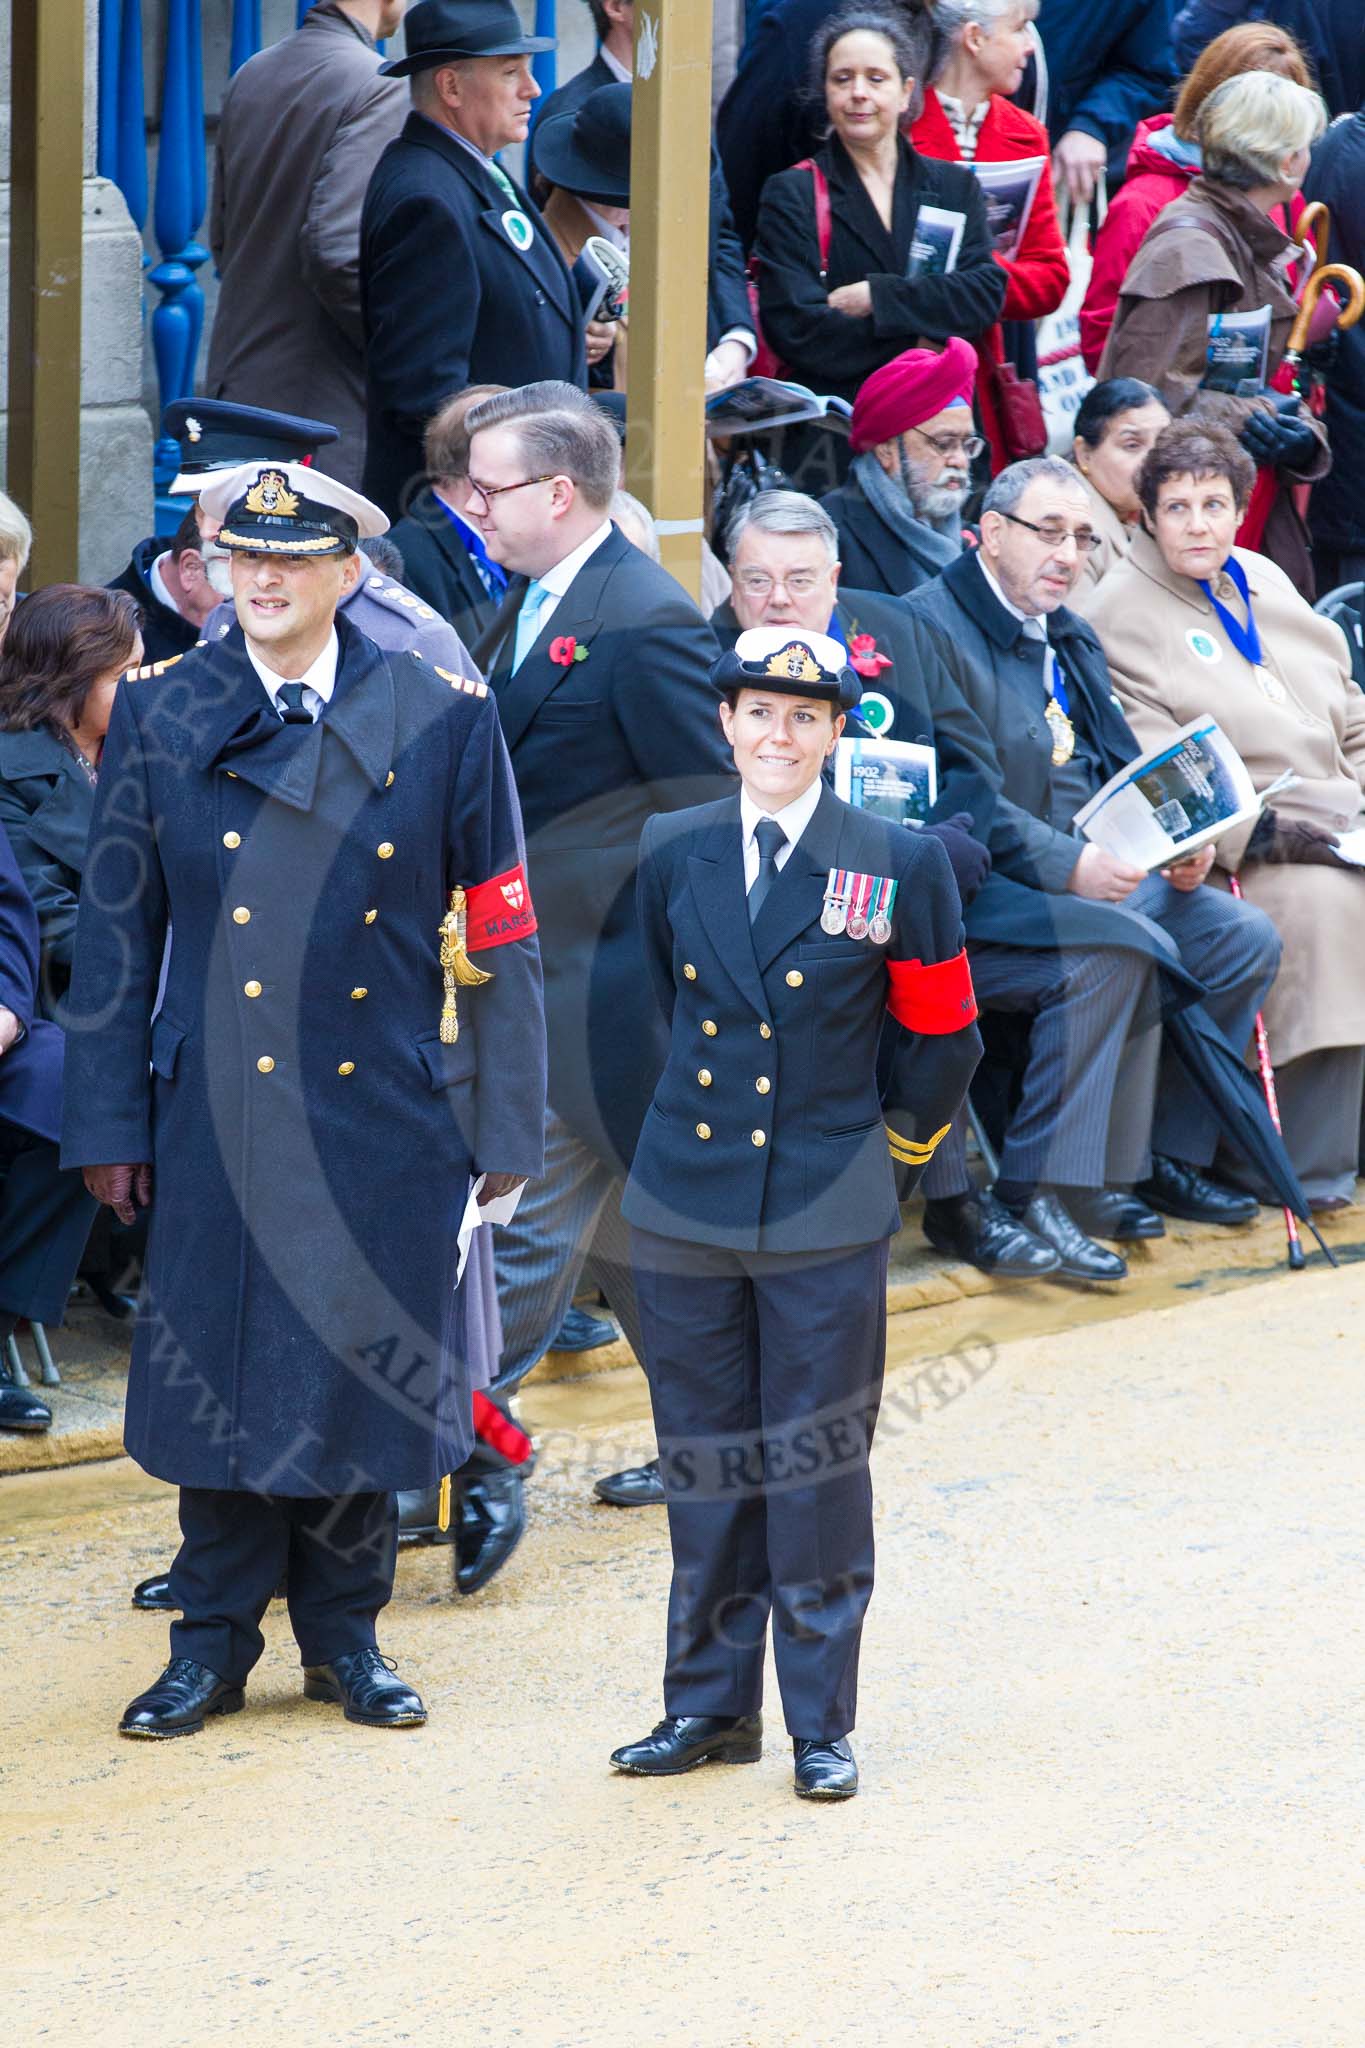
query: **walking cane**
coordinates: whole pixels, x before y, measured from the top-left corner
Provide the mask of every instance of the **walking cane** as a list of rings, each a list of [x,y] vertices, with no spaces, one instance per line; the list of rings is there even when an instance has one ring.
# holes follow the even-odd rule
[[[1259,1070],[1268,1110],[1276,1133],[1282,1137],[1282,1128],[1267,1033],[1262,1012],[1258,1010],[1255,1019],[1255,1040]],[[1291,1271],[1303,1270],[1306,1263],[1295,1214],[1287,1204],[1283,1210],[1287,1238],[1288,1264]],[[1230,892],[1239,900],[1243,900],[1243,892],[1235,874],[1228,874]]]

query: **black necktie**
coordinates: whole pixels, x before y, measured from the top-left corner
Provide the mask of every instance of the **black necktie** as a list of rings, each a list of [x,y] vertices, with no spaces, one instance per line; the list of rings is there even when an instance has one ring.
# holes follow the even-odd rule
[[[786,843],[786,833],[773,819],[765,818],[756,825],[754,836],[759,856],[758,872],[748,895],[748,910],[751,924],[756,920],[763,903],[771,889],[777,875],[776,858],[778,852]]]
[[[282,722],[289,724],[314,723],[313,715],[303,704],[304,685],[299,681],[282,683],[278,688],[277,696]]]

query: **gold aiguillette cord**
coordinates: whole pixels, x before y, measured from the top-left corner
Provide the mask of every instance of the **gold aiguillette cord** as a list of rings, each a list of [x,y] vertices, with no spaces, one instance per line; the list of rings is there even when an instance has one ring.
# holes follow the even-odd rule
[[[462,986],[472,987],[484,984],[494,978],[470,962],[466,945],[466,892],[461,886],[451,892],[450,909],[439,927],[441,964],[444,988],[439,1034],[442,1043],[454,1045],[458,1040],[457,989]]]

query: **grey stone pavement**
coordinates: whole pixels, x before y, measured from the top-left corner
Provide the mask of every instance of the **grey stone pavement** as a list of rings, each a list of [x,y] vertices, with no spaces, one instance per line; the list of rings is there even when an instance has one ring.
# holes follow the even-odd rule
[[[162,1629],[126,1606],[128,1581],[168,1554],[172,1499],[124,1461],[9,1477],[0,1487],[0,1820],[9,1911],[0,1982],[7,2037],[18,2044],[406,2043],[693,2048],[1072,2048],[1357,2048],[1365,2037],[1361,1579],[1365,1569],[1364,1267],[1268,1278],[1105,1322],[1007,1340],[960,1328],[955,1359],[897,1370],[875,1453],[880,1574],[866,1636],[857,1747],[865,1790],[849,1807],[812,1810],[795,1802],[775,1694],[763,1763],[655,1784],[613,1778],[606,1753],[655,1719],[668,1555],[663,1518],[590,1506],[585,1481],[639,1442],[638,1416],[561,1428],[535,1484],[533,1525],[515,1561],[482,1597],[453,1605],[443,1553],[404,1554],[382,1639],[428,1697],[430,1726],[401,1736],[354,1728],[302,1698],[281,1608],[243,1713],[190,1740],[143,1748],[113,1735],[116,1711],[160,1667]]]

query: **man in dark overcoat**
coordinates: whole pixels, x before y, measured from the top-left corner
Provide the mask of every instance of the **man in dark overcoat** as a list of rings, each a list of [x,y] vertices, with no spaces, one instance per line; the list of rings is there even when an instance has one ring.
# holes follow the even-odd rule
[[[483,539],[468,512],[469,437],[465,423],[469,411],[482,399],[506,388],[488,384],[457,393],[428,424],[424,439],[427,482],[411,500],[405,516],[394,524],[391,536],[403,555],[405,576],[412,589],[450,623],[467,646],[475,645],[491,623],[507,590],[508,573],[490,557]]]
[[[1159,1211],[1194,1220],[1237,1224],[1255,1214],[1254,1204],[1208,1177],[1220,1133],[1215,1107],[1173,1059],[1165,1059],[1157,1088],[1161,986],[1176,968],[1239,1053],[1279,962],[1279,939],[1269,918],[1206,884],[1213,849],[1150,876],[1077,833],[1074,817],[1091,796],[1142,752],[1118,707],[1099,639],[1066,604],[1094,534],[1089,501],[1070,466],[1053,457],[1013,465],[996,478],[982,506],[982,547],[906,598],[923,670],[941,672],[935,690],[958,693],[973,717],[983,776],[995,793],[980,828],[991,849],[995,873],[966,920],[980,1006],[1030,1020],[1026,1063],[1005,1133],[995,1200],[1060,1256],[1059,1272],[1075,1278],[1122,1279],[1126,1265],[1094,1239],[1159,1235]],[[930,1239],[949,1250],[971,1246],[973,1230],[965,1157],[946,1146],[926,1182]],[[994,893],[1002,881],[1015,885],[1003,906]]]
[[[514,573],[503,608],[476,653],[495,691],[525,816],[530,870],[542,923],[551,1062],[546,1172],[496,1246],[505,1342],[500,1382],[515,1383],[539,1359],[571,1300],[584,1255],[638,1355],[640,1340],[618,1199],[666,1048],[661,1023],[646,982],[633,894],[640,830],[651,813],[680,807],[732,784],[711,675],[717,642],[694,603],[669,574],[626,540],[608,516],[620,464],[616,432],[600,410],[571,386],[550,383],[488,399],[469,415],[471,508],[493,556]]]
[[[424,482],[423,435],[427,423],[448,399],[471,383],[495,381],[513,385],[554,377],[587,386],[587,352],[578,291],[538,211],[496,160],[497,152],[524,142],[537,88],[530,74],[529,54],[553,46],[550,39],[524,35],[512,0],[419,0],[407,16],[407,53],[383,68],[412,80],[413,111],[376,166],[362,212],[360,264],[366,360],[368,433],[364,489],[394,517],[406,511],[408,496]]]
[[[522,867],[519,812],[495,705],[485,686],[406,655],[387,655],[336,614],[360,570],[357,540],[384,527],[376,507],[312,469],[264,466],[229,510],[218,538],[231,555],[239,628],[172,667],[130,678],[118,693],[102,768],[74,953],[63,1157],[124,1220],[151,1203],[149,1250],[129,1380],[126,1445],[147,1471],[180,1487],[181,1549],[172,1568],[171,1664],[124,1713],[122,1732],[154,1738],[193,1732],[209,1713],[235,1712],[263,1644],[259,1620],[283,1574],[309,1698],[342,1703],[349,1719],[393,1727],[425,1719],[420,1698],[379,1657],[374,1625],[393,1588],[397,1490],[429,1486],[463,1462],[472,1445],[471,1390],[462,1360],[456,1246],[474,1174],[486,1201],[541,1170],[545,1048],[534,912]]]
[[[669,1052],[635,1156],[625,1199],[674,1554],[662,1723],[611,1756],[618,1771],[666,1777],[708,1761],[757,1761],[768,1615],[798,1795],[839,1800],[858,1790],[849,1734],[855,1722],[860,1633],[873,1582],[872,1501],[868,1462],[884,1367],[889,1238],[900,1228],[896,1167],[915,1180],[952,1124],[981,1051],[957,892],[944,850],[934,839],[843,803],[821,778],[860,686],[829,636],[782,626],[748,630],[717,666],[741,789],[726,799],[648,821],[640,850],[639,912],[649,976],[670,1032]],[[879,1082],[879,1050],[887,1011],[904,1027],[892,1074]]]

